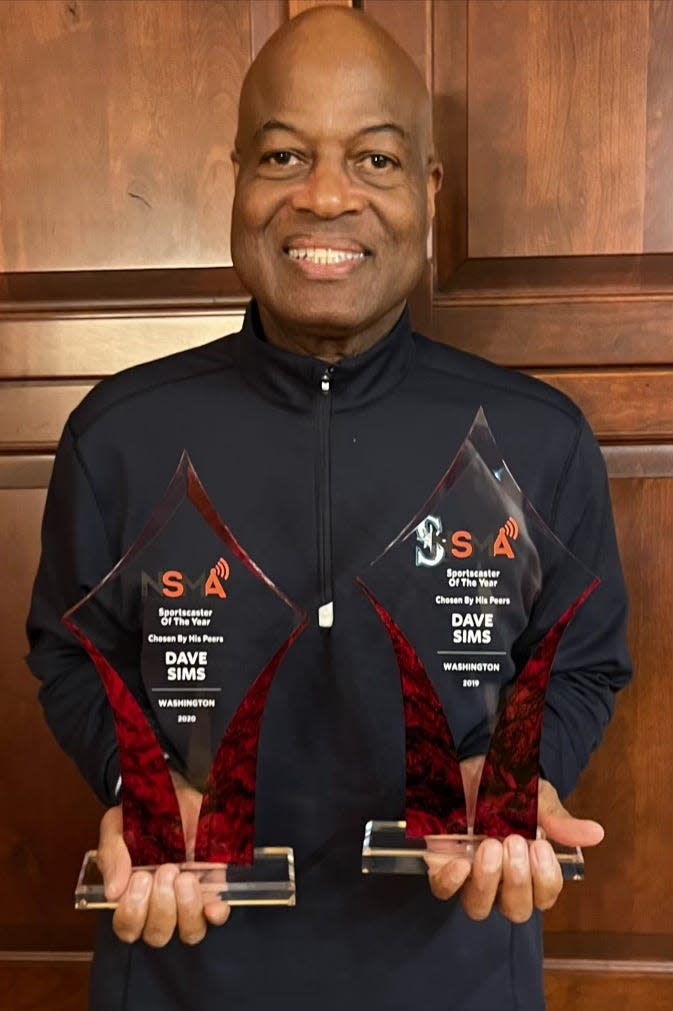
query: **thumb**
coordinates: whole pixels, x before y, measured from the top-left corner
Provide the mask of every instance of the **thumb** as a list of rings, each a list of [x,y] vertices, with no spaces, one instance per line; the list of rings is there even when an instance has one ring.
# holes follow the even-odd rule
[[[604,839],[604,828],[594,820],[574,818],[563,806],[554,787],[548,781],[540,780],[539,786],[538,809],[538,822],[548,838],[563,845],[586,847],[597,845]]]
[[[97,858],[97,862],[103,876],[106,898],[110,901],[117,901],[128,885],[132,869],[130,856],[123,837],[122,806],[118,806],[110,809],[106,812],[101,821]]]

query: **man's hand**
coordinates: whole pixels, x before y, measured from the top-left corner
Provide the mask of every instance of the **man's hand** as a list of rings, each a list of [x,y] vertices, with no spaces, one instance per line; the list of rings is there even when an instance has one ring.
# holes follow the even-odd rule
[[[151,947],[162,947],[170,941],[177,927],[181,941],[191,945],[201,942],[209,925],[221,925],[229,918],[230,908],[226,902],[215,900],[204,904],[198,881],[194,874],[180,871],[175,865],[167,864],[161,866],[152,874],[146,871],[132,871],[130,856],[123,839],[121,806],[108,809],[101,822],[98,860],[104,879],[107,899],[119,902],[113,918],[113,930],[122,941],[130,943],[142,938]],[[176,774],[172,772],[184,827],[188,859],[193,853],[201,795],[190,787]]]
[[[534,908],[545,910],[552,907],[560,894],[563,884],[561,870],[552,846],[547,840],[539,839],[529,843],[520,836],[512,835],[502,843],[495,839],[487,839],[479,846],[472,865],[463,858],[453,858],[436,869],[431,865],[429,875],[431,889],[437,898],[445,900],[459,892],[464,909],[475,921],[485,919],[495,907],[513,923],[524,923],[532,914]],[[602,842],[604,829],[595,821],[575,819],[562,805],[556,791],[546,780],[539,780],[538,821],[548,838],[565,845],[588,847]],[[463,772],[469,808],[472,793],[481,771],[479,763],[483,763],[483,759],[470,760]]]

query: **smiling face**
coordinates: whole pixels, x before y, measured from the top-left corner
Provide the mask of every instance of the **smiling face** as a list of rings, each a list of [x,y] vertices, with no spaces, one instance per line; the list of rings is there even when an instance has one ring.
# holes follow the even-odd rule
[[[322,356],[318,345],[333,344],[332,357],[365,350],[391,329],[424,268],[426,240],[442,171],[431,156],[428,100],[423,83],[409,60],[388,37],[361,16],[338,8],[321,8],[295,20],[263,50],[244,84],[235,156],[237,175],[232,224],[232,257],[242,281],[257,299],[269,340]]]

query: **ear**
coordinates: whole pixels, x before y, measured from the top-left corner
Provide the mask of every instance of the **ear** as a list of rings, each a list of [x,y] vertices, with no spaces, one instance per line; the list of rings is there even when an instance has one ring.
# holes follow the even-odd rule
[[[240,166],[240,158],[238,153],[236,149],[232,149],[230,156],[234,171],[234,179],[236,183],[239,174]]]
[[[443,164],[432,157],[428,163],[427,184],[427,206],[428,220],[433,221],[435,214],[435,208],[436,196],[441,187],[443,179]]]

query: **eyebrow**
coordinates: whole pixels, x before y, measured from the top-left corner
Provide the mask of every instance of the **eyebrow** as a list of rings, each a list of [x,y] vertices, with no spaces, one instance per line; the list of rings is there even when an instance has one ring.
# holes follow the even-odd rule
[[[378,133],[391,132],[399,136],[407,143],[409,139],[408,134],[403,127],[393,121],[373,124],[358,131],[356,135],[357,137]],[[300,130],[290,124],[274,119],[266,121],[263,125],[256,130],[254,135],[256,139],[268,132],[281,131],[296,134],[302,134]]]

